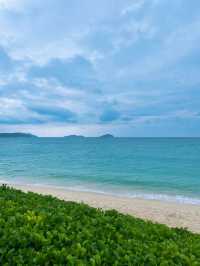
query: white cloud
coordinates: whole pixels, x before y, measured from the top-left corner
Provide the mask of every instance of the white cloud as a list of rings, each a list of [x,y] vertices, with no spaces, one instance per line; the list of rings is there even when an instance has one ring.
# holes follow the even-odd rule
[[[30,111],[24,104],[20,99],[11,98],[1,97],[0,100],[0,118],[1,124],[4,120],[6,125],[7,121],[13,121],[15,120],[19,123],[20,120],[22,122],[31,119],[42,119],[42,117],[35,113]]]
[[[22,11],[23,7],[24,9],[24,4],[28,2],[30,2],[30,0],[0,0],[0,11],[1,9],[4,10],[9,10]]]
[[[143,7],[146,0],[133,0],[131,4],[126,7],[122,10],[121,15],[124,16],[131,13],[135,12],[139,10]]]
[[[199,86],[199,75],[197,66],[200,35],[200,20],[191,13],[187,16],[183,9],[173,10],[176,5],[167,1],[149,0],[126,0],[98,1],[86,0],[68,1],[62,0],[58,1],[50,0],[45,1],[33,0],[0,0],[0,44],[9,56],[11,63],[14,67],[0,77],[0,116],[18,120],[20,116],[29,125],[7,126],[7,129],[23,130],[36,132],[40,135],[48,135],[51,128],[53,135],[61,135],[69,133],[98,134],[111,130],[111,132],[119,132],[117,128],[123,132],[136,126],[156,123],[162,120],[168,121],[177,119],[193,119],[196,113],[195,107],[185,102],[180,106],[179,96],[187,97],[185,91],[193,85]],[[120,112],[118,124],[97,125],[99,119],[104,110]],[[69,65],[65,69],[65,63],[79,56],[83,57],[90,65],[95,74],[91,74],[81,68],[83,61]],[[76,125],[60,121],[63,116],[62,111],[75,113],[78,121]],[[52,70],[52,75],[45,75],[41,70],[53,60],[64,61]],[[32,119],[44,121],[46,125],[30,125]],[[36,67],[41,75],[31,76],[29,70]],[[188,57],[191,61],[182,66],[180,62],[184,57]],[[190,99],[198,103],[198,92],[194,98],[190,94]],[[48,118],[57,117],[60,124]],[[198,53],[196,58],[189,57],[193,53]],[[13,58],[18,60],[14,64]],[[1,123],[0,130],[4,128]],[[186,64],[188,69],[183,69]],[[179,89],[175,88],[178,83]],[[48,116],[48,111],[52,114]],[[170,10],[165,9],[169,6]]]
[[[134,65],[126,67],[120,69],[118,73],[120,78],[124,78],[128,76],[136,77],[140,79],[148,77],[155,74],[158,76],[158,72],[162,76],[161,72],[163,68],[169,67],[178,63],[179,60],[184,57],[190,55],[190,53],[194,51],[199,48],[198,44],[200,41],[200,20],[194,21],[190,24],[183,27],[177,28],[167,36],[164,37],[160,42],[159,48],[151,53],[149,53],[145,56],[138,62],[134,62]]]

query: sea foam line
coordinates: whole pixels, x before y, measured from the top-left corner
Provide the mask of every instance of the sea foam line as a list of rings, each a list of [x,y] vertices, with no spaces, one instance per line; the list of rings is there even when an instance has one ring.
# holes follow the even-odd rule
[[[184,204],[200,205],[200,199],[198,198],[187,197],[182,195],[174,195],[153,193],[133,192],[115,192],[102,190],[100,189],[88,188],[84,186],[72,186],[74,185],[66,186],[62,186],[52,185],[41,183],[33,183],[15,182],[11,182],[7,180],[4,180],[0,179],[0,184],[6,184],[12,186],[12,185],[31,186],[54,189],[63,190],[74,192],[84,192],[100,194],[117,197],[128,198],[133,198],[149,200],[155,200],[167,202],[174,202]]]

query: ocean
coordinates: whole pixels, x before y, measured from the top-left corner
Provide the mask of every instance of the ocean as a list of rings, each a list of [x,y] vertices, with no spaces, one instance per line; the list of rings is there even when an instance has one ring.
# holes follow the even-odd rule
[[[19,138],[0,138],[0,181],[21,184],[31,184],[37,186],[49,186],[60,187],[78,191],[90,191],[119,196],[134,197],[139,197],[149,199],[156,199],[196,204],[200,204],[200,138],[79,138],[33,138],[21,137]]]

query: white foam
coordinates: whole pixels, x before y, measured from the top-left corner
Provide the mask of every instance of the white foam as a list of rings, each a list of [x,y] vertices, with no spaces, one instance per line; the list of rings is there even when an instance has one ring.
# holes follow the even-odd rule
[[[40,183],[33,183],[15,182],[11,182],[7,180],[4,180],[0,179],[0,184],[15,185],[31,186],[56,189],[63,189],[68,191],[85,192],[95,193],[113,196],[117,197],[136,198],[144,199],[149,200],[155,200],[171,202],[177,202],[183,204],[185,204],[200,205],[200,198],[195,198],[189,197],[182,195],[178,195],[160,194],[154,193],[123,191],[119,191],[115,190],[115,192],[111,191],[111,188],[110,190],[106,190],[95,188],[91,188],[91,185],[88,184],[88,186],[84,185],[72,185],[71,183],[69,187],[67,184],[62,186]]]

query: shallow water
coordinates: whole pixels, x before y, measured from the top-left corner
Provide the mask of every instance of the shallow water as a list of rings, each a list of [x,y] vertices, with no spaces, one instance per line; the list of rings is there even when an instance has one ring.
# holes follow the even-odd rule
[[[108,139],[88,138],[80,139],[58,138],[0,138],[0,180],[15,183],[26,183],[48,185],[86,191],[97,191],[103,193],[122,195],[133,197],[138,196],[146,198],[155,198],[167,200],[175,200],[200,204],[200,138],[120,138]]]

